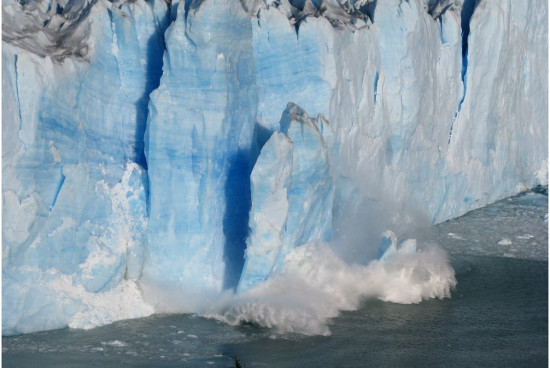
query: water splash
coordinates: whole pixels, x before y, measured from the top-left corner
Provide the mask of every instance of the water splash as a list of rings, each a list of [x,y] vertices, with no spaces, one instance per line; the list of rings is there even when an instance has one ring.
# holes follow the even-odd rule
[[[367,265],[349,264],[340,259],[326,243],[311,243],[294,249],[285,259],[286,265],[285,271],[243,295],[225,295],[204,312],[203,316],[216,319],[232,325],[251,323],[270,328],[279,333],[298,333],[308,335],[330,335],[329,322],[343,311],[356,310],[364,298],[376,298],[388,302],[407,304],[418,303],[425,299],[450,297],[450,291],[456,284],[454,270],[450,265],[445,251],[435,245],[429,245],[413,254],[397,254],[389,260],[384,262],[374,260]]]

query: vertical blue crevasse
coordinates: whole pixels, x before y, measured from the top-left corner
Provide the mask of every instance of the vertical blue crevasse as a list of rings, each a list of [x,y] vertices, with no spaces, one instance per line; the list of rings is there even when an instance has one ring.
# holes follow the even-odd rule
[[[462,42],[462,67],[461,76],[464,86],[463,95],[459,103],[458,111],[460,111],[461,105],[464,99],[466,92],[466,75],[468,64],[468,39],[470,31],[470,21],[475,9],[478,0],[464,0],[463,7],[461,13]]]
[[[171,7],[168,5],[167,12],[162,18],[156,19],[158,30],[149,39],[147,45],[147,56],[145,82],[145,90],[141,99],[137,102],[136,131],[136,142],[138,142],[136,149],[136,162],[146,170],[148,168],[145,153],[145,134],[147,119],[149,111],[148,107],[151,93],[159,87],[163,71],[163,58],[165,46],[164,34],[171,20]],[[151,3],[151,7],[155,6]]]
[[[462,104],[466,96],[467,80],[466,76],[467,72],[468,62],[468,41],[470,30],[470,21],[476,7],[478,0],[465,0],[461,12],[461,18],[462,40],[462,62],[461,77],[463,84],[463,92],[458,104],[457,110],[450,128],[449,137],[448,143],[450,143],[453,130],[454,122],[458,116],[461,110]]]

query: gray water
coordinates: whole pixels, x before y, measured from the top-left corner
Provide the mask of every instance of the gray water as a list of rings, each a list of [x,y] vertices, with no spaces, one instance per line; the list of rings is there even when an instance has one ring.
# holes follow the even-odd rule
[[[271,330],[249,324],[234,326],[192,315],[158,315],[140,319],[122,321],[90,330],[66,329],[2,338],[2,358],[4,367],[235,367],[234,356],[247,367],[547,367],[548,363],[548,202],[546,189],[539,189],[505,200],[434,227],[424,238],[435,241],[448,250],[458,283],[450,298],[428,300],[419,304],[403,305],[366,299],[357,311],[343,313],[330,322],[331,336],[305,336],[294,334],[277,334]]]

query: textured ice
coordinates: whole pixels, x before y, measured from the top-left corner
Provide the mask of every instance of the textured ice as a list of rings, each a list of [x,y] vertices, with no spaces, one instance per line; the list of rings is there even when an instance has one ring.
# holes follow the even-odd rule
[[[250,235],[247,242],[246,257],[239,284],[238,292],[244,292],[266,280],[274,273],[281,272],[284,268],[285,259],[292,249],[298,246],[317,241],[326,242],[330,240],[332,224],[332,205],[334,194],[334,181],[330,166],[330,153],[327,142],[331,142],[332,135],[331,128],[321,115],[316,120],[309,117],[307,113],[294,104],[289,104],[281,119],[281,133],[275,132],[263,147],[251,175],[251,187],[252,205],[250,213]]]
[[[220,296],[224,290],[250,291],[286,271],[288,255],[299,254],[304,243],[329,242],[337,255],[351,238],[359,245],[347,250],[348,259],[361,264],[376,258],[381,234],[387,228],[395,234],[394,249],[405,258],[418,247],[408,230],[420,217],[435,224],[548,181],[547,72],[547,4],[543,1],[362,0],[124,1],[7,1],[3,3],[2,93],[3,246],[3,335],[68,326],[86,327],[163,310],[200,312],[203,304],[192,302],[198,296]],[[451,278],[430,291],[424,288],[407,297],[444,296]],[[388,300],[406,300],[398,296],[398,287]]]
[[[3,49],[3,219],[3,312],[3,334],[64,327],[77,315],[89,309],[89,298],[120,286],[123,279],[136,280],[140,277],[145,247],[147,220],[147,176],[143,154],[143,133],[147,116],[147,104],[153,69],[160,75],[160,64],[150,56],[162,49],[161,24],[152,7],[142,2],[121,4],[119,8],[100,2],[90,8],[86,20],[70,24],[74,36],[86,37],[87,47],[93,51],[88,62],[79,57],[65,57],[64,62],[57,62],[57,56],[43,57],[41,52],[29,53],[5,41]],[[86,290],[81,294],[67,294],[53,287],[57,278],[65,285]],[[7,8],[31,6],[8,2]]]

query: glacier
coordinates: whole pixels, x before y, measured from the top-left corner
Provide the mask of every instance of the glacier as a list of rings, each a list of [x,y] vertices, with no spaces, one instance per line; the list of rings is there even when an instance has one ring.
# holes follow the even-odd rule
[[[548,181],[547,3],[541,0],[382,0],[231,0],[134,0],[68,0],[24,1],[10,0],[3,2],[2,83],[2,215],[2,334],[9,335],[65,327],[88,328],[117,320],[165,312],[198,312],[232,323],[248,319],[272,327],[274,315],[285,321],[299,315],[293,329],[315,333],[308,318],[329,318],[354,306],[360,294],[403,303],[447,295],[456,281],[445,256],[414,241],[414,228],[435,224]],[[398,269],[409,270],[415,256],[431,276],[421,284],[398,284]],[[284,304],[285,285],[300,295],[297,313]],[[280,309],[262,316],[265,305]]]

